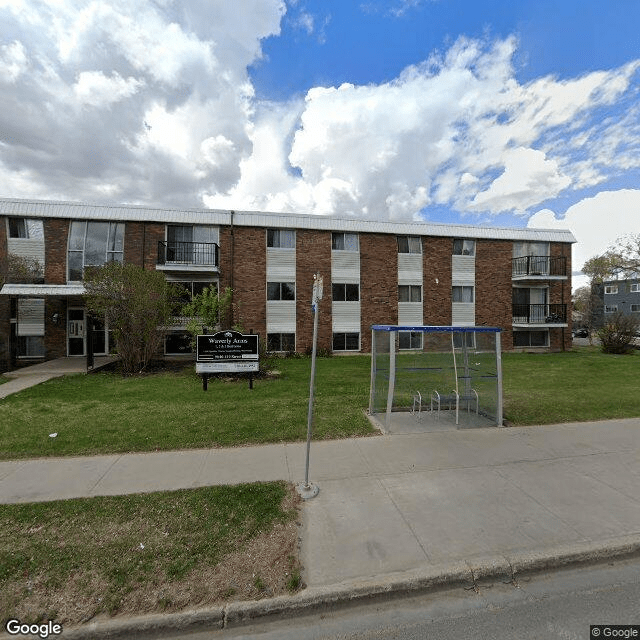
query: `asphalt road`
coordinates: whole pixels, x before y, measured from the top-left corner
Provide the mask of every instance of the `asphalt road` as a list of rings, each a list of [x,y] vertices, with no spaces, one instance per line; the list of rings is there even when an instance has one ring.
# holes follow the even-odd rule
[[[518,584],[497,584],[480,587],[479,592],[456,590],[350,608],[302,618],[258,624],[235,629],[162,636],[166,640],[236,640],[256,638],[263,640],[422,640],[426,639],[445,640],[477,639],[486,640],[591,640],[590,625],[637,625],[638,636],[613,635],[603,632],[600,637],[640,637],[640,558],[599,566],[565,570],[536,576],[522,581]]]

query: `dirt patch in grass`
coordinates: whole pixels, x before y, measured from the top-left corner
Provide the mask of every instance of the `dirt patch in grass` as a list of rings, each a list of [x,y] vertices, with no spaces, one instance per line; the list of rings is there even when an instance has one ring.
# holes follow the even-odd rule
[[[69,628],[93,620],[206,607],[237,600],[259,599],[293,592],[301,588],[298,527],[300,499],[292,486],[281,483],[265,483],[260,485],[244,485],[152,494],[91,499],[32,505],[3,505],[0,520],[5,533],[0,535],[0,609],[6,617],[14,617],[29,623],[51,619]],[[196,513],[185,513],[190,506]]]

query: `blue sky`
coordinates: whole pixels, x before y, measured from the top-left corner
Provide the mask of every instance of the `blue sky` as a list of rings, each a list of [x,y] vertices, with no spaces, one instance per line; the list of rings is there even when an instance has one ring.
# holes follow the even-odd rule
[[[623,235],[640,232],[640,35],[640,3],[635,0],[485,0],[235,0],[0,0],[0,196],[307,213],[381,220],[423,220],[499,226],[570,227],[578,241],[574,250],[574,269]]]

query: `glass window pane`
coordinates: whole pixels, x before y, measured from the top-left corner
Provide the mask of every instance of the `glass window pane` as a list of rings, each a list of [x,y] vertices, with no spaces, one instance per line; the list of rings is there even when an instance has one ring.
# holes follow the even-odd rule
[[[68,277],[69,281],[81,281],[83,278],[83,269],[82,252],[78,251],[73,251],[68,253],[68,264],[69,272]]]
[[[546,346],[546,338],[547,332],[543,331],[530,331],[530,340],[531,346]]]
[[[358,243],[358,234],[353,234],[348,233],[344,235],[344,249],[348,251],[352,251],[356,252],[359,250]]]
[[[108,251],[113,252],[123,252],[124,224],[122,223],[112,223],[109,230]]]
[[[345,350],[359,350],[359,333],[345,333]]]
[[[267,300],[280,300],[280,283],[276,282],[267,282]]]
[[[106,253],[109,231],[109,223],[101,222],[89,222],[87,228],[87,233],[85,247],[85,254],[84,259],[85,265],[99,266],[104,264],[106,260]]]
[[[413,254],[422,254],[421,247],[421,239],[418,237],[408,237],[408,244],[409,252]]]
[[[399,285],[398,288],[398,301],[401,302],[409,302],[410,300],[409,286],[407,285]]]
[[[277,230],[271,229],[267,229],[267,247],[277,247],[278,245],[276,243],[278,239],[278,234]]]
[[[281,299],[290,301],[295,300],[295,283],[283,282],[285,283],[281,283]]]
[[[410,332],[401,331],[398,332],[399,344],[399,349],[407,349],[411,348],[410,339]]]
[[[280,230],[280,245],[279,243],[280,248],[291,248],[291,249],[295,248],[295,230]]]
[[[36,239],[40,240],[44,239],[43,224],[42,220],[26,219],[27,231],[27,237],[31,239]]]
[[[281,336],[281,351],[295,351],[295,333],[282,333]]]
[[[344,250],[344,234],[340,233],[332,233],[332,250]]]
[[[345,333],[333,333],[333,341],[332,348],[336,351],[340,350],[344,350],[345,346]]]
[[[27,229],[25,224],[25,220],[21,218],[9,218],[9,238],[27,238]]]
[[[421,287],[419,286],[414,285],[410,287],[411,302],[421,302]]]
[[[84,250],[84,243],[86,228],[86,221],[72,221],[71,226],[69,240],[69,250]]]
[[[267,335],[267,351],[280,351],[280,334],[275,333],[271,333]]]
[[[345,285],[341,283],[332,283],[332,301],[345,301]]]
[[[355,301],[355,302],[359,301],[359,284],[345,284],[345,300],[348,301]]]

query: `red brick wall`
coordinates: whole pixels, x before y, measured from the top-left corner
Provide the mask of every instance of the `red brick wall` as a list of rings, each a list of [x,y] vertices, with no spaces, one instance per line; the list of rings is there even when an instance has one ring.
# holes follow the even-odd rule
[[[124,262],[127,264],[133,264],[142,267],[144,263],[145,240],[145,223],[141,222],[125,222],[124,247]]]
[[[512,265],[513,245],[512,241],[488,240],[477,240],[476,245],[476,264],[475,268],[476,278],[476,325],[498,326],[502,328],[502,335],[501,342],[503,351],[513,349],[512,308]]]
[[[235,322],[239,322],[245,331],[252,330],[260,335],[262,340],[266,341],[266,230],[262,228],[256,228],[234,227],[234,258],[233,273]],[[229,274],[231,268],[229,247],[223,254],[225,261],[221,266],[222,272]],[[228,275],[222,277],[222,282],[226,283],[230,280]],[[221,244],[226,233],[221,233]]]
[[[45,261],[45,283],[50,284],[67,284],[67,257],[68,237],[70,222],[68,219],[44,219]]]
[[[361,302],[361,351],[370,353],[371,347],[371,324],[397,324],[398,314],[398,304],[397,275],[398,271],[397,242],[395,235],[372,234],[361,233],[359,237],[360,244]]]
[[[313,313],[311,307],[314,274],[318,272],[323,279],[323,297],[319,306],[319,319],[317,348],[330,350],[332,346],[331,261],[331,232],[298,229],[296,234],[296,349],[301,352],[310,351],[312,347],[313,323]]]
[[[423,237],[423,321],[425,325],[444,326],[451,326],[452,318],[452,262],[453,242],[452,238]]]
[[[67,314],[67,300],[63,298],[59,298],[47,297],[45,304],[45,359],[52,359],[66,356],[66,336]],[[53,319],[55,314],[57,314],[57,324]]]
[[[142,233],[142,239],[144,243],[144,259],[142,264],[143,268],[152,270],[156,268],[158,253],[158,241],[165,241],[165,225],[162,223],[144,223]],[[130,251],[135,251],[135,244]],[[128,242],[125,236],[125,244]],[[134,234],[139,232],[134,231]],[[126,260],[126,252],[125,257]]]

